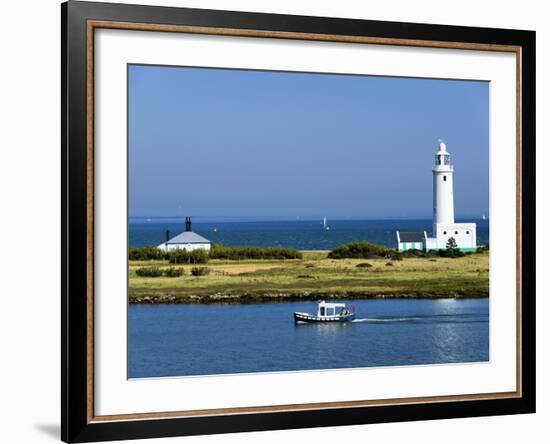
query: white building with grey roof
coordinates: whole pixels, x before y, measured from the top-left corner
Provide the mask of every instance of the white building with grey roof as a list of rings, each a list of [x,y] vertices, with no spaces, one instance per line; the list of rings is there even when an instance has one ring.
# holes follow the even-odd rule
[[[158,248],[164,251],[173,251],[179,249],[190,251],[201,249],[208,251],[211,249],[212,242],[209,240],[192,231],[191,217],[186,217],[185,224],[185,231],[172,238],[167,235],[167,240],[158,246]]]

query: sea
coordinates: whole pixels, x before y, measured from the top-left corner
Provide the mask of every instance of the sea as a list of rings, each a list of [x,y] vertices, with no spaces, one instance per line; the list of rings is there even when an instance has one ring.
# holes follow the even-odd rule
[[[254,304],[190,304],[128,305],[128,378],[212,375],[311,370],[485,362],[489,360],[489,298],[475,299],[399,299],[343,301],[355,309],[357,316],[353,322],[337,324],[295,324],[292,315],[295,311],[316,312],[316,305],[313,301]],[[327,220],[327,230],[320,220],[263,221],[193,221],[193,231],[214,242],[226,245],[279,246],[307,250],[327,250],[349,242],[364,240],[390,247],[396,247],[395,231],[430,231],[432,220]],[[158,245],[165,240],[167,229],[172,237],[184,230],[184,221],[174,218],[138,218],[129,220],[129,246]],[[477,223],[478,244],[489,244],[488,220],[463,220]]]
[[[193,219],[192,230],[214,243],[230,246],[272,246],[293,248],[301,250],[329,250],[346,243],[364,240],[392,248],[397,244],[396,231],[426,231],[431,236],[432,219],[395,219],[373,220],[326,220],[328,229],[324,228],[322,220],[272,220],[204,221]],[[129,222],[129,245],[136,247],[160,244],[166,240],[167,230],[171,238],[184,230],[184,218],[145,218],[131,218]],[[489,242],[489,219],[457,219],[457,222],[475,222],[477,226],[477,244],[486,246]]]

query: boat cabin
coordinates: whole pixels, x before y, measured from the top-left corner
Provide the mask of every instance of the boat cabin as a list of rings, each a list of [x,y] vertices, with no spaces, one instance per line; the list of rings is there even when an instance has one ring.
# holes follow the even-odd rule
[[[349,314],[349,310],[346,308],[346,304],[342,303],[328,303],[324,301],[318,302],[318,308],[317,317],[326,317],[339,316]]]

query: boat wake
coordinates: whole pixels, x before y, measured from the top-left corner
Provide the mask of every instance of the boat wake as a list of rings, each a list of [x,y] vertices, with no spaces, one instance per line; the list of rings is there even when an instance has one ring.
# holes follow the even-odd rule
[[[425,320],[427,318],[407,317],[403,317],[399,318],[358,318],[350,322],[355,323],[376,323],[397,322],[405,322]]]
[[[365,318],[357,318],[351,321],[353,323],[373,323],[371,324],[380,323],[473,323],[488,322],[488,317],[484,316],[467,314],[461,315],[441,315],[419,316],[405,316],[398,317],[388,316]]]

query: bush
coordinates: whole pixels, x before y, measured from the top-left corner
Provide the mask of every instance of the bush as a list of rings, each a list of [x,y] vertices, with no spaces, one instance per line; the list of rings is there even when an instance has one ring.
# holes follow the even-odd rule
[[[208,262],[209,257],[208,252],[204,249],[198,249],[190,251],[183,249],[176,249],[165,254],[165,258],[170,262],[176,264],[204,264]]]
[[[210,273],[210,269],[205,267],[193,267],[191,270],[191,274],[194,276],[202,276],[207,275]]]
[[[389,266],[393,266],[395,265],[391,262],[388,262],[384,265]]]
[[[362,258],[366,259],[387,257],[393,252],[384,246],[383,246],[364,241],[363,242],[349,243],[338,247],[334,249],[329,253],[328,257],[333,259],[354,258]]]
[[[408,258],[415,257],[426,257],[430,254],[422,250],[416,249],[410,249],[412,250],[407,250],[401,253],[400,252],[400,257]]]
[[[456,251],[448,250],[450,249],[446,249],[444,250],[438,250],[438,256],[442,257],[451,258],[456,258],[465,256],[465,253],[460,251],[461,250]]]
[[[146,260],[163,259],[164,254],[159,248],[152,246],[146,246],[141,248],[137,247],[129,247],[129,260]]]
[[[164,275],[167,277],[179,277],[183,275],[184,273],[184,269],[181,268],[171,267],[164,270]]]
[[[366,263],[360,263],[356,265],[356,267],[361,268],[368,268],[372,267],[372,264],[368,263],[364,262]]]
[[[259,247],[237,246],[226,246],[218,244],[214,244],[211,249],[209,255],[210,259],[238,260],[255,259],[302,259],[302,253],[295,249],[280,247]]]
[[[159,277],[163,275],[163,274],[162,270],[158,267],[141,267],[136,270],[136,274],[141,277]]]
[[[446,249],[444,250],[439,250],[439,256],[452,258],[461,257],[465,255],[465,253],[460,251],[460,250],[457,245],[456,240],[452,237],[450,237],[446,245]]]

